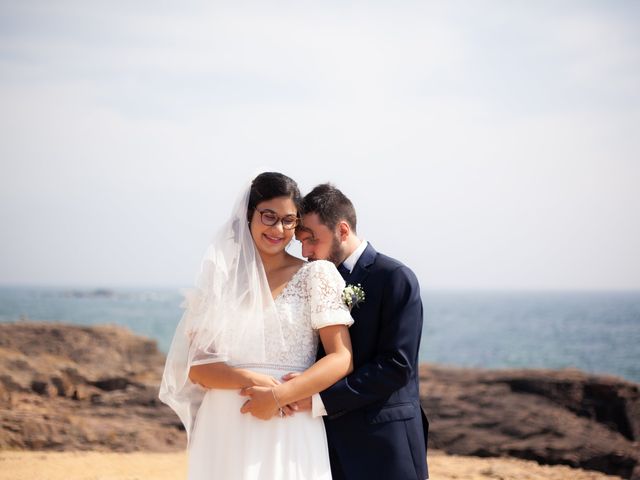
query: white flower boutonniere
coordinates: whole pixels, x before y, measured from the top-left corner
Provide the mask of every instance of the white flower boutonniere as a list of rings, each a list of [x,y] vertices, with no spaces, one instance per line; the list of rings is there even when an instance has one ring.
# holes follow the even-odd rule
[[[355,285],[349,284],[343,289],[342,295],[342,299],[349,309],[350,311],[354,306],[357,307],[365,301],[365,293],[360,284]]]

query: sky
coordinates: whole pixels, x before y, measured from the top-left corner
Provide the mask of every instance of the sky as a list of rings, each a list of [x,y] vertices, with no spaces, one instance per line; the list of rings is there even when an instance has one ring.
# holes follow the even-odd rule
[[[278,170],[297,180],[303,192],[329,180],[351,197],[358,211],[358,232],[379,250],[411,266],[425,289],[640,289],[640,3],[633,1],[484,1],[316,2],[6,1],[0,2],[0,285],[185,287],[192,285],[208,241],[229,214],[236,196],[251,178],[263,170]]]

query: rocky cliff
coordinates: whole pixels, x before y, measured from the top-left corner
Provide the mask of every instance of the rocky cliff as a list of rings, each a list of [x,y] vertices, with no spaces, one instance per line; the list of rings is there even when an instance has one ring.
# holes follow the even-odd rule
[[[184,448],[186,441],[180,422],[170,409],[157,399],[158,387],[164,364],[164,355],[158,350],[154,341],[134,335],[124,328],[112,326],[83,327],[49,323],[20,322],[12,324],[0,324],[0,448],[29,449],[130,451],[138,450],[167,451]]]
[[[479,456],[508,456],[537,461],[544,464],[560,464],[595,470],[627,478],[640,479],[640,395],[638,385],[613,377],[589,375],[576,370],[482,370],[447,368],[424,364],[421,368],[421,400],[431,422],[430,446],[455,454]]]
[[[186,440],[180,420],[156,397],[165,360],[154,341],[135,335],[121,326],[83,327],[52,323],[20,322],[0,325],[0,449],[130,451],[173,451],[185,448]],[[638,385],[613,377],[587,375],[580,371],[512,370],[476,370],[423,365],[421,369],[421,399],[431,423],[429,447],[455,454],[488,457],[508,456],[531,460],[544,464],[562,464],[640,480],[640,394]]]

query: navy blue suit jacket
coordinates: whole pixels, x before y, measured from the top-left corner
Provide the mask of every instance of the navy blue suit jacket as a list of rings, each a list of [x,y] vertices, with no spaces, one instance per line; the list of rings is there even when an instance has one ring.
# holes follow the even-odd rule
[[[420,405],[418,377],[418,354],[422,330],[423,312],[418,281],[413,272],[403,264],[378,252],[369,244],[346,280],[347,284],[361,284],[366,296],[365,301],[350,311],[355,321],[350,328],[354,365],[354,372],[320,394],[328,414],[325,418],[333,478],[353,480],[364,479],[423,480],[428,477],[426,454],[428,423]]]

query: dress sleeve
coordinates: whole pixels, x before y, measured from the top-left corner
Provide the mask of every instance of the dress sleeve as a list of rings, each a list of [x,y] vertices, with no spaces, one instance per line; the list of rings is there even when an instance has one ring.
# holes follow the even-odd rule
[[[307,284],[311,322],[312,328],[317,329],[332,325],[344,325],[349,326],[354,323],[349,310],[342,299],[342,293],[345,286],[345,283],[334,264],[328,261],[318,260],[309,265],[309,270],[307,280]]]

